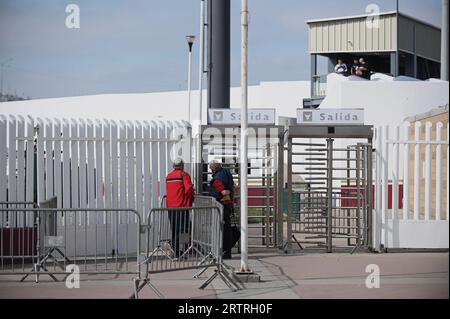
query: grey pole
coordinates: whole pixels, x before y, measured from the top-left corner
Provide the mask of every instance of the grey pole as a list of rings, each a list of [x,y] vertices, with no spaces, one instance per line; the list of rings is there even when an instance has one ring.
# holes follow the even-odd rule
[[[208,56],[208,108],[219,109],[226,109],[230,108],[230,12],[230,0],[209,0],[208,5],[209,16],[208,17],[208,45],[209,49]]]
[[[248,155],[248,77],[248,0],[241,0],[241,84],[241,143],[240,148],[241,162],[240,177],[241,225],[241,272],[251,272],[248,263],[248,173],[247,169]]]
[[[449,0],[442,0],[442,30],[441,34],[442,38],[441,45],[441,79],[449,82],[449,50],[448,46],[449,28]]]

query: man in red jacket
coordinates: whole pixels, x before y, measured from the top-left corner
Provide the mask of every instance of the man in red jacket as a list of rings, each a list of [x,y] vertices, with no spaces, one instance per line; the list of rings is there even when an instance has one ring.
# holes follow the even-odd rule
[[[182,159],[176,159],[173,164],[174,169],[166,178],[167,202],[167,208],[190,207],[192,206],[194,199],[195,192],[192,184],[190,175],[184,171],[184,163]],[[183,233],[188,234],[190,221],[189,215],[189,211],[180,209],[179,211],[169,211],[169,219],[171,224],[172,242],[172,247],[175,253],[175,257],[177,258],[181,255],[180,248],[180,235]]]

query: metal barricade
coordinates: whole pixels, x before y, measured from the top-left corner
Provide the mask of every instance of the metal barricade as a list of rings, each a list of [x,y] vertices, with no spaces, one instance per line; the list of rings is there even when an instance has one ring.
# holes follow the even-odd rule
[[[203,268],[215,268],[215,272],[199,287],[204,290],[216,277],[221,278],[229,288],[235,291],[241,288],[234,281],[222,261],[222,249],[223,207],[216,205],[202,206],[209,199],[197,197],[197,204],[192,207],[168,208],[156,208],[151,210],[147,218],[146,232],[145,259],[142,263],[146,265],[141,268],[144,273],[142,277],[136,279],[134,297],[138,299],[138,294],[145,286],[149,286],[160,298],[164,297],[150,281],[149,274],[156,273]]]
[[[38,246],[37,239],[38,232],[36,225],[35,214],[25,211],[30,208],[36,208],[37,204],[33,202],[0,202],[0,272],[8,268],[10,268],[16,271],[22,268],[20,267],[27,263],[35,263],[37,259],[36,247]],[[23,209],[23,211],[16,213],[8,212],[9,209]]]
[[[0,224],[3,234],[5,229],[13,229],[20,234],[33,226],[33,245],[25,251],[19,250],[20,254],[15,255],[5,254],[4,241],[2,241],[2,252],[0,256],[1,264],[0,275],[24,275],[21,281],[31,274],[35,274],[37,283],[41,274],[49,275],[53,280],[58,281],[55,275],[68,275],[67,266],[71,265],[76,266],[80,274],[127,274],[140,276],[140,265],[138,261],[141,248],[140,240],[141,220],[140,215],[137,211],[130,209],[103,209],[79,208],[75,209],[61,208],[0,208]],[[21,237],[11,237],[10,247],[21,247]],[[121,238],[118,244],[113,241],[117,238]],[[8,260],[15,261],[7,263]]]

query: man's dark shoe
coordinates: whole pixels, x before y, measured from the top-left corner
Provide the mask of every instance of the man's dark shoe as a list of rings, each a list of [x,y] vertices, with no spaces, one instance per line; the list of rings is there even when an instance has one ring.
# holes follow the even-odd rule
[[[223,259],[226,260],[232,259],[232,257],[231,253],[226,253],[224,254],[223,255]]]

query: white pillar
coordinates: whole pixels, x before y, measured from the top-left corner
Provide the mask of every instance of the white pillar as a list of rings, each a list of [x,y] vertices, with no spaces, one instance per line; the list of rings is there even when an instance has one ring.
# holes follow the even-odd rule
[[[246,272],[250,271],[248,264],[248,173],[247,169],[248,155],[248,137],[247,133],[248,121],[248,0],[241,0],[241,65],[241,145],[240,149],[241,155],[241,163],[240,167],[241,179],[240,183],[241,199],[241,272]]]

